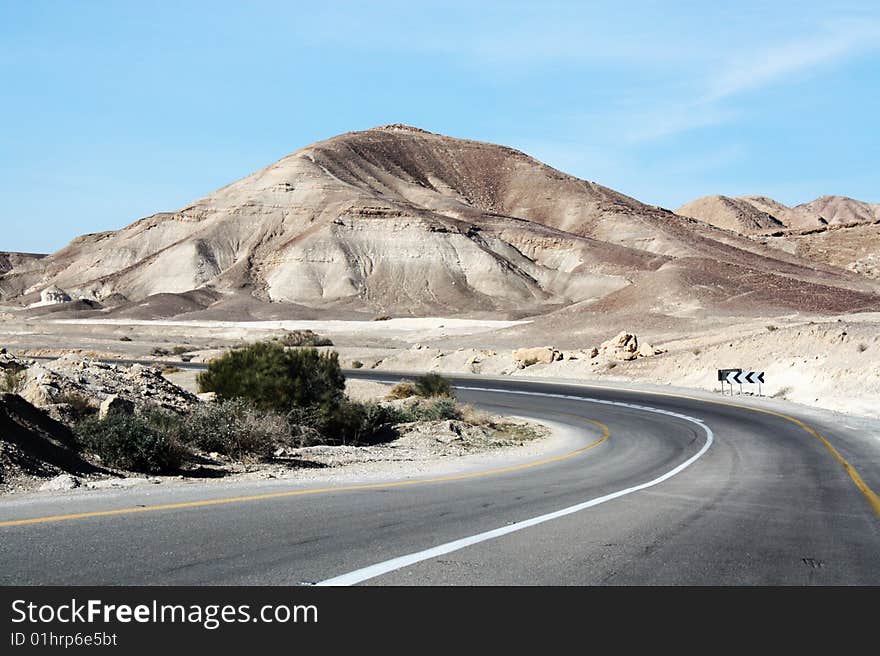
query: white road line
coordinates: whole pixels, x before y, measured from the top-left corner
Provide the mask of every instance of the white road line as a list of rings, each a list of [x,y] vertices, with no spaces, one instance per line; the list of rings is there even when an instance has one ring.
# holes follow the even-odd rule
[[[499,392],[579,400],[585,402],[618,406],[679,418],[697,425],[706,432],[706,441],[698,452],[674,468],[653,480],[546,514],[440,545],[421,551],[398,557],[319,582],[317,586],[351,586],[385,574],[483,542],[519,531],[593,507],[601,504],[657,485],[673,477],[688,467],[701,457],[710,447],[714,440],[714,433],[702,420],[686,415],[651,407],[634,404],[559,394],[508,390],[494,388],[463,386],[456,385],[455,388],[478,391]]]

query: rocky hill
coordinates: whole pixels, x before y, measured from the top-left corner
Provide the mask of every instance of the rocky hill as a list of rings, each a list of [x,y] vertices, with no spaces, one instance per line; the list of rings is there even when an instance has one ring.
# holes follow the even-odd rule
[[[769,212],[761,209],[756,204],[744,199],[731,198],[720,195],[702,197],[677,209],[676,214],[706,221],[717,227],[743,234],[759,231],[766,231],[785,227],[784,223]]]
[[[743,234],[772,232],[782,229],[800,230],[832,226],[872,223],[880,220],[880,204],[874,204],[840,196],[823,196],[812,201],[791,207],[764,196],[751,195],[737,198],[722,196],[707,196],[686,204],[676,210],[678,214],[698,219],[715,226]]]
[[[0,275],[7,273],[17,267],[27,266],[40,260],[46,255],[38,254],[11,252],[0,252]]]
[[[442,136],[400,124],[348,133],[308,146],[179,210],[149,216],[120,230],[82,236],[60,251],[0,276],[0,295],[6,303],[42,306],[32,311],[53,312],[59,308],[82,314],[110,309],[109,316],[204,316],[242,318],[275,316],[302,317],[325,313],[342,316],[470,314],[520,316],[544,314],[565,308],[617,307],[635,297],[634,311],[647,306],[664,309],[663,297],[679,299],[667,307],[670,312],[713,310],[789,309],[806,303],[813,312],[880,309],[877,283],[858,275],[822,265],[694,219],[651,206],[595,183],[566,175],[518,151],[502,146]]]

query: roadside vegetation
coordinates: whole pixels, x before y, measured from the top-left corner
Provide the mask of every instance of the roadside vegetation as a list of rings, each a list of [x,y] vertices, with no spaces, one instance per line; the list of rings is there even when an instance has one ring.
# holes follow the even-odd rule
[[[268,460],[291,449],[320,445],[369,446],[391,441],[399,436],[401,428],[414,422],[453,421],[496,429],[489,415],[457,403],[449,380],[438,374],[427,374],[395,385],[383,401],[359,401],[348,398],[337,353],[308,346],[290,347],[287,342],[321,341],[299,335],[288,340],[278,339],[246,345],[213,360],[197,379],[200,392],[212,394],[212,400],[179,412],[157,409],[133,411],[123,405],[101,413],[85,399],[72,395],[66,400],[77,447],[99,464],[113,468],[151,474],[175,472],[199,462],[225,460],[244,463]],[[2,387],[15,387],[16,380],[3,380]],[[514,436],[515,430],[508,437],[527,440],[528,435]]]

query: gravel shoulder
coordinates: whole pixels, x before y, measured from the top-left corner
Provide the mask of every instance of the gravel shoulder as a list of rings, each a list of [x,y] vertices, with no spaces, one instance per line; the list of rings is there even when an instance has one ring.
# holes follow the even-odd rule
[[[118,493],[134,489],[142,490],[154,487],[217,490],[258,485],[311,485],[332,486],[344,484],[437,477],[501,468],[572,450],[573,444],[583,443],[583,434],[563,424],[543,419],[491,415],[474,412],[472,421],[446,420],[404,424],[399,427],[399,437],[391,442],[370,446],[313,446],[287,450],[268,461],[238,462],[217,456],[200,465],[197,471],[184,472],[180,475],[142,475],[123,472],[105,472],[76,476],[62,474],[49,479],[36,477],[23,480],[0,496],[5,501],[12,498],[25,499],[76,497],[84,494],[105,492]],[[347,392],[351,397],[361,400],[381,398],[387,391],[387,386],[363,381],[349,381]],[[186,386],[194,381],[184,379],[179,382]]]
[[[304,467],[267,463],[250,466],[221,478],[186,478],[175,476],[136,476],[122,479],[84,480],[78,489],[31,491],[0,495],[0,517],[11,518],[43,514],[43,507],[50,508],[53,513],[73,512],[83,503],[100,508],[111,508],[137,503],[156,504],[293,490],[437,478],[472,474],[534,462],[575,450],[595,437],[586,435],[582,427],[542,418],[510,417],[514,421],[528,422],[541,435],[535,439],[462,453],[450,452],[443,453],[418,447],[419,440],[407,440],[406,434],[395,443],[373,447],[315,447],[311,457],[325,466]]]

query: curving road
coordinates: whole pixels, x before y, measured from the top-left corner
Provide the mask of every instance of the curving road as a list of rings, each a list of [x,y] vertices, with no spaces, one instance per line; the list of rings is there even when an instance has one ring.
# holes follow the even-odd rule
[[[523,467],[442,477],[432,481],[402,481],[323,489],[290,483],[163,487],[0,502],[0,584],[288,585],[309,584],[441,585],[750,584],[880,584],[880,502],[871,490],[880,490],[880,443],[843,427],[811,423],[770,412],[692,398],[627,390],[462,376],[453,378],[463,401],[567,425],[577,432],[578,443]],[[357,371],[350,376],[385,380],[393,374]]]

